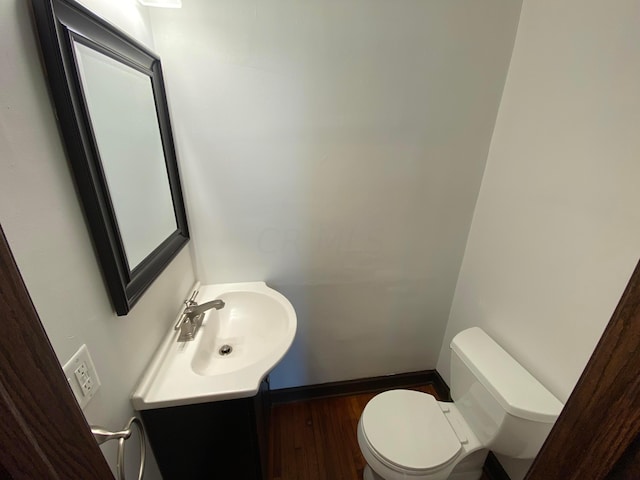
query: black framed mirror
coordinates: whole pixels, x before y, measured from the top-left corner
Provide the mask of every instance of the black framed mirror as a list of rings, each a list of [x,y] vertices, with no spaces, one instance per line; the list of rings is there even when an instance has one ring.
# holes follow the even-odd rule
[[[32,0],[33,12],[48,82],[61,133],[86,220],[113,305],[118,315],[126,315],[144,292],[189,240],[188,229],[160,61],[156,54],[72,0]]]

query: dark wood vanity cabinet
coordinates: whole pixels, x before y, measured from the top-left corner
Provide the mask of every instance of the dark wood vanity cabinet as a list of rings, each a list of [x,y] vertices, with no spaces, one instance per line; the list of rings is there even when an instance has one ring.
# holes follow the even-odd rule
[[[270,407],[268,377],[262,383],[258,394],[253,397],[207,403],[140,411],[148,438],[164,480],[227,480],[231,479],[254,480],[267,480],[268,426]]]

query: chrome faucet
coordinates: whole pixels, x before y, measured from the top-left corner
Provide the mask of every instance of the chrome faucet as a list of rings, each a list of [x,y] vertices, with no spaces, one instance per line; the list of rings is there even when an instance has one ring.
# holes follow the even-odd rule
[[[200,305],[196,304],[191,306],[187,306],[183,312],[189,319],[193,319],[202,314],[206,311],[211,309],[215,309],[219,310],[225,306],[225,303],[221,300],[217,299],[217,300],[210,301]]]
[[[181,330],[177,342],[191,341],[195,339],[196,334],[202,324],[204,314],[207,310],[214,309],[218,310],[224,307],[225,303],[219,299],[207,302],[200,305],[194,300],[199,291],[194,291],[189,299],[184,302],[186,307],[182,314],[180,319],[175,326],[173,330]]]

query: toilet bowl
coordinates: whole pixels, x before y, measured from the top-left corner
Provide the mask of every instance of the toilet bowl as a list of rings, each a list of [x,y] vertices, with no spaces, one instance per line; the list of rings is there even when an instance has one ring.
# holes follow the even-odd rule
[[[551,393],[482,330],[475,327],[456,334],[451,344],[451,396],[455,402],[439,402],[430,394],[408,390],[390,390],[377,395],[366,405],[358,424],[358,444],[367,463],[363,476],[364,480],[477,480],[481,477],[483,464],[489,450],[513,458],[534,458],[552,427],[563,406]]]
[[[461,460],[468,457],[471,453],[483,450],[480,442],[467,424],[455,405],[448,402],[439,402],[429,394],[408,390],[391,390],[378,395],[367,404],[358,424],[358,441],[362,452],[368,465],[364,476],[364,480],[443,480],[451,477],[454,467],[460,472],[465,465],[468,469],[473,466],[461,464]],[[467,477],[455,476],[460,480],[477,480],[478,476],[473,475],[482,468],[483,457]]]

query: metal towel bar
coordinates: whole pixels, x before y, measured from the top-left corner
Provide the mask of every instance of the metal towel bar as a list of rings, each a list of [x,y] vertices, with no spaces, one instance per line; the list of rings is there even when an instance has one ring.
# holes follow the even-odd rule
[[[143,480],[146,456],[146,444],[144,427],[141,421],[137,417],[132,417],[125,426],[123,430],[115,432],[109,431],[103,427],[99,426],[91,426],[91,431],[99,446],[107,441],[117,439],[118,443],[117,464],[118,480],[125,480],[125,470],[124,468],[125,456],[124,452],[125,442],[131,436],[132,432],[131,427],[135,424],[139,431],[140,447],[140,464],[138,480]]]

